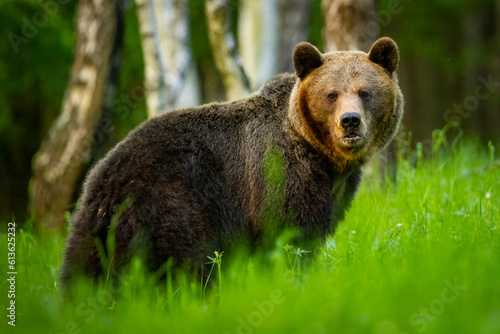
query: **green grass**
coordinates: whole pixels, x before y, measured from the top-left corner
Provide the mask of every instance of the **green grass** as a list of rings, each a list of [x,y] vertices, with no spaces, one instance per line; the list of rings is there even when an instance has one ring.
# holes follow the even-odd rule
[[[222,258],[221,267],[214,263],[212,288],[205,290],[201,283],[180,277],[175,280],[169,275],[163,285],[155,284],[152,275],[145,274],[140,261],[134,261],[129,275],[122,277],[123,285],[113,297],[110,285],[94,287],[84,283],[77,285],[74,300],[62,302],[57,280],[64,240],[60,237],[41,239],[22,229],[17,231],[16,328],[6,325],[7,286],[4,278],[1,284],[1,333],[317,333],[483,333],[500,333],[500,170],[494,158],[494,148],[463,140],[453,149],[435,149],[434,158],[418,162],[417,167],[400,157],[397,185],[386,183],[383,187],[375,176],[366,177],[345,221],[341,222],[335,234],[318,254],[302,253],[285,245],[277,246],[271,257],[273,265],[263,265],[259,259],[242,256],[236,259]],[[3,278],[7,275],[6,235],[2,235],[0,243],[2,258],[0,268]],[[304,267],[296,260],[297,254],[311,258],[309,265]]]

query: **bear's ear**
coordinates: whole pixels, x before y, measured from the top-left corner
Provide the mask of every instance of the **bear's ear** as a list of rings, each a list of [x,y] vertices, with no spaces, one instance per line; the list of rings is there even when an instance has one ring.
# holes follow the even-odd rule
[[[302,79],[314,69],[322,65],[323,63],[323,58],[322,54],[318,50],[318,49],[309,43],[305,42],[300,42],[302,43],[297,44],[293,52],[293,60],[296,74],[298,78]]]
[[[399,53],[398,48],[395,42],[390,38],[386,37],[382,37],[375,42],[371,48],[368,54],[369,60],[381,66],[387,70],[392,74],[396,69],[398,64],[399,58]]]

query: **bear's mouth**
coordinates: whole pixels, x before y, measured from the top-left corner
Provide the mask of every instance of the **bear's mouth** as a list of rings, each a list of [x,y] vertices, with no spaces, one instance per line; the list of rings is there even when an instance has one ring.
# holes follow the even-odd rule
[[[351,147],[356,147],[362,145],[364,140],[363,141],[363,137],[358,134],[354,132],[351,132],[351,133],[344,135],[341,139],[342,143],[346,146]]]

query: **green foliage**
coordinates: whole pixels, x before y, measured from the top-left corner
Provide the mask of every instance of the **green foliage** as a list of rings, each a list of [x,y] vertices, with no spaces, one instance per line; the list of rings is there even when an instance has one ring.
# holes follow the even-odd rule
[[[289,269],[292,276],[292,277],[295,275],[296,271],[300,271],[300,264],[301,266],[300,258],[302,258],[302,255],[306,254],[311,252],[312,251],[305,250],[290,244],[285,244],[285,245],[281,247],[286,255],[287,260],[288,258]],[[292,259],[293,256],[293,261]]]
[[[212,266],[209,273],[207,277],[207,279],[203,288],[203,295],[204,297],[206,293],[206,289],[214,267],[217,265],[218,274],[219,288],[219,301],[223,300],[222,299],[222,277],[221,273],[222,259],[223,252],[214,251],[215,257],[213,258],[209,256],[206,257],[211,261],[206,264],[212,264]]]
[[[58,14],[48,17],[45,23],[36,19],[44,12],[38,1],[32,0],[15,1],[3,0],[0,4],[0,35],[2,39],[0,46],[0,175],[2,181],[2,192],[0,192],[0,219],[8,219],[13,212],[20,214],[26,210],[26,203],[28,183],[31,171],[30,161],[52,121],[58,113],[67,80],[68,80],[74,45],[72,17],[75,10],[75,3],[71,1],[64,5],[58,6]],[[24,39],[22,44],[11,43],[12,37]],[[45,24],[37,25],[36,22]]]
[[[398,333],[498,333],[500,321],[500,268],[497,263],[500,256],[500,168],[492,147],[462,140],[454,148],[442,146],[430,161],[421,161],[416,168],[412,158],[401,158],[397,185],[387,183],[380,189],[378,178],[372,177],[365,180],[345,221],[340,223],[334,236],[330,237],[320,252],[306,254],[312,260],[304,267],[300,260],[305,250],[282,243],[283,247],[277,246],[270,265],[257,257],[233,257],[221,267],[220,252],[209,260],[218,268],[218,287],[208,288],[204,297],[203,286],[181,274],[170,275],[158,284],[157,276],[147,273],[141,260],[134,259],[128,273],[120,274],[117,286],[101,283],[91,286],[85,279],[75,287],[75,297],[63,302],[58,288],[58,274],[63,246],[62,238],[41,239],[22,229],[17,231],[16,329],[2,324],[2,333],[38,333],[42,327],[47,333],[132,333],[136,332],[231,333]],[[0,249],[6,252],[6,236],[0,237]],[[5,279],[0,289],[7,291]]]
[[[387,16],[381,16],[381,27],[384,34],[388,34],[397,41],[400,48],[402,59],[408,60],[416,56],[419,60],[437,64],[439,68],[445,71],[450,75],[463,72],[471,60],[468,56],[471,52],[476,55],[475,62],[480,59],[484,62],[493,60],[496,56],[489,46],[495,39],[495,34],[485,33],[481,38],[476,37],[473,45],[468,45],[465,36],[469,30],[488,31],[496,20],[495,1],[491,0],[470,1],[464,0],[442,0],[424,3],[410,0],[381,0],[378,6],[378,13],[388,10],[396,3],[398,10]],[[467,19],[482,17],[481,20],[468,22]],[[491,16],[485,15],[489,12]]]

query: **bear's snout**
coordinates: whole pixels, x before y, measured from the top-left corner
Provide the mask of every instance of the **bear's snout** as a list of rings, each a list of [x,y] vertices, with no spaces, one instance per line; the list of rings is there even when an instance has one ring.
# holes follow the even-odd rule
[[[346,94],[338,98],[336,107],[335,118],[336,119],[335,123],[336,125],[334,131],[340,145],[343,149],[347,149],[350,153],[354,149],[359,149],[364,145],[367,127],[368,126],[367,122],[366,115],[363,109],[363,105],[356,94]]]
[[[345,130],[354,129],[358,128],[361,122],[361,119],[358,113],[352,112],[348,113],[343,114],[340,121],[342,126]]]
[[[352,148],[357,147],[363,144],[363,135],[360,127],[362,124],[361,116],[356,112],[349,112],[343,114],[340,119],[340,123],[343,130],[343,135],[341,139],[341,142],[348,147]]]

